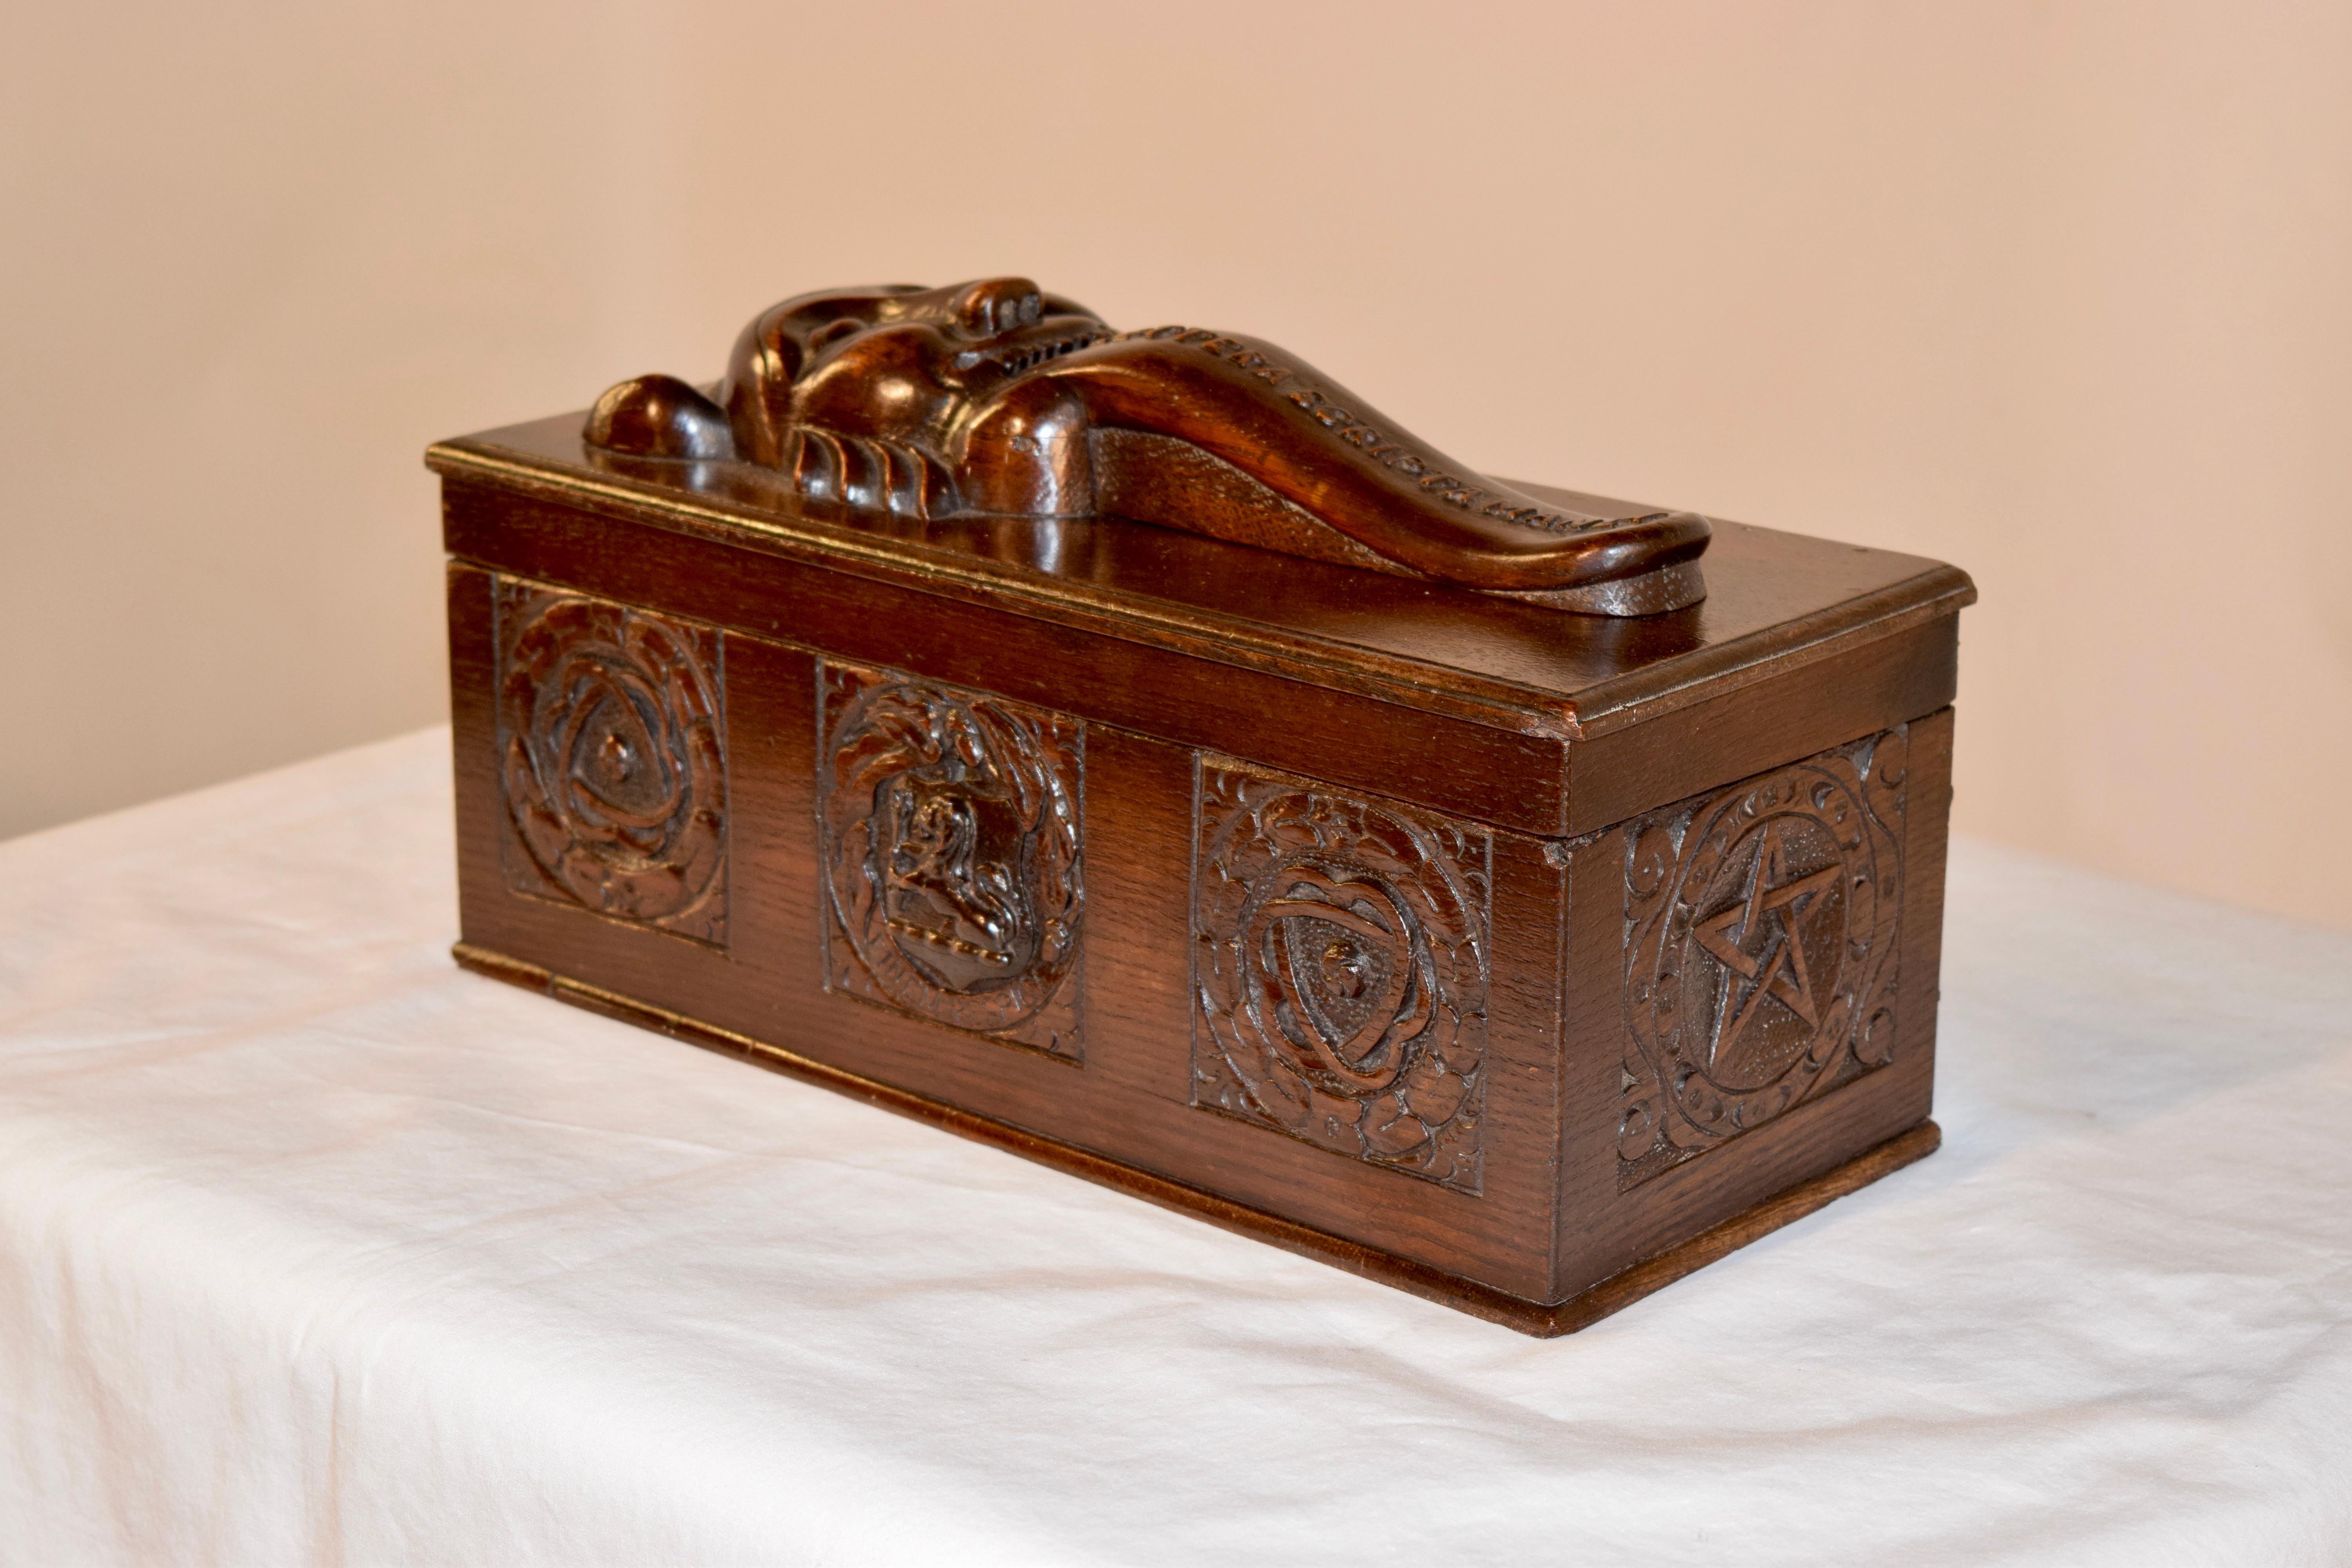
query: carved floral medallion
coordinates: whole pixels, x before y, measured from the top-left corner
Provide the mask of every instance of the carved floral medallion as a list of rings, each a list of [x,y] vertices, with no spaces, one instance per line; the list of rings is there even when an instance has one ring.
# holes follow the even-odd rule
[[[501,578],[498,584],[499,669],[497,729],[504,800],[515,833],[503,856],[509,885],[518,891],[572,902],[606,915],[720,945],[725,944],[727,773],[720,706],[722,640],[717,630],[597,599]]]
[[[1081,943],[1083,724],[1068,715],[872,669],[831,663],[823,665],[819,795],[829,986],[955,1027],[991,1035],[1076,1061],[1082,1054],[1076,976]]]
[[[1626,828],[1627,1033],[1619,1148],[1619,1188],[1623,1191],[1889,1061],[1894,1051],[1907,731],[1900,728],[1638,819]]]
[[[1480,1128],[1489,952],[1491,837],[1486,831],[1391,803],[1375,804],[1203,760],[1196,791],[1193,934],[1193,1101],[1334,1151],[1476,1194],[1481,1185]]]

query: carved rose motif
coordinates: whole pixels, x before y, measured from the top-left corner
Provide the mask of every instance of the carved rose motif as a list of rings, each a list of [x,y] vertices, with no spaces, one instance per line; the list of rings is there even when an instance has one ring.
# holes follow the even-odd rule
[[[996,1035],[1075,1059],[1080,1053],[1074,973],[1078,960],[1082,896],[1079,831],[1083,730],[1076,720],[1010,701],[853,667],[826,664],[820,791],[831,985],[959,1028]]]
[[[1619,1151],[1622,1191],[1889,1060],[1893,1049],[1906,731],[1899,729],[1678,805],[1627,826],[1628,1038]]]
[[[604,601],[501,580],[498,595],[501,649],[498,718],[505,800],[519,842],[506,856],[509,886],[715,943],[725,943],[725,766],[719,700],[719,633]]]
[[[1326,1148],[1475,1193],[1480,1188],[1479,1129],[1487,985],[1490,840],[1485,832],[1396,805],[1371,804],[1203,763],[1196,828],[1194,1102],[1273,1127]]]

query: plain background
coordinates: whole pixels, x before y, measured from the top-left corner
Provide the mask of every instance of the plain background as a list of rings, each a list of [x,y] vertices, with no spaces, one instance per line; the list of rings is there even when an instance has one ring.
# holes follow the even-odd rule
[[[0,835],[26,830],[434,721],[446,711],[435,488],[417,459],[430,439],[585,405],[609,382],[653,368],[708,379],[742,321],[772,300],[818,285],[1024,272],[1127,325],[1181,319],[1288,344],[1437,446],[1488,470],[1937,556],[1973,572],[1984,601],[1965,616],[1957,826],[2139,878],[2343,926],[2352,727],[2352,7],[2338,4],[1276,4],[295,5],[215,7],[11,6],[0,26],[0,604],[12,655],[0,768]]]

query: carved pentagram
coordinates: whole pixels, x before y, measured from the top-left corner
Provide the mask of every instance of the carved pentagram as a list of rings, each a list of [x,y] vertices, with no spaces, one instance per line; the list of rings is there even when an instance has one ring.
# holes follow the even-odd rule
[[[1791,879],[1781,844],[1788,822],[1775,817],[1761,827],[1745,900],[1695,923],[1693,936],[1699,947],[1727,970],[1731,984],[1717,1016],[1708,1051],[1709,1064],[1720,1066],[1737,1053],[1740,1040],[1767,1002],[1776,1002],[1810,1028],[1822,1022],[1806,957],[1804,919],[1810,908],[1817,914],[1830,906],[1826,896],[1841,878],[1836,865]]]
[[[1627,824],[1626,1047],[1619,1147],[1621,1188],[1632,1186],[1891,1059],[1902,879],[1901,835],[1907,734],[1900,728]]]

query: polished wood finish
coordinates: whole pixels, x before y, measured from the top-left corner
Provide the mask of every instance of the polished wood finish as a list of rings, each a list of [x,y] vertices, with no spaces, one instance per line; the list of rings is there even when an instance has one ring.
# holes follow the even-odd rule
[[[461,942],[452,949],[457,963],[477,973],[846,1095],[1036,1163],[1537,1337],[1555,1337],[1580,1330],[1859,1188],[1934,1152],[1942,1139],[1937,1124],[1928,1120],[1553,1305],[1535,1303],[1468,1279],[1050,1138],[833,1067],[782,1047],[666,1011]]]
[[[1725,522],[1713,529],[1706,599],[1643,618],[1597,616],[1115,517],[938,515],[816,495],[791,473],[728,457],[706,410],[656,387],[688,413],[659,459],[586,444],[576,415],[436,447],[444,489],[466,963],[794,1072],[1533,1332],[1563,1331],[1933,1146],[1930,1108],[1957,624],[1969,580],[1939,563]],[[1583,516],[1655,510],[1524,486]],[[605,435],[656,413],[608,399]]]
[[[595,453],[674,466],[744,464],[782,473],[797,495],[926,520],[958,516],[1051,519],[1114,515],[1336,563],[1525,596],[1575,613],[1635,616],[1680,607],[1702,597],[1708,521],[1688,512],[1577,510],[1478,475],[1428,447],[1295,356],[1255,339],[1175,325],[1118,332],[1087,309],[1020,278],[992,278],[935,289],[908,286],[829,289],[789,299],[758,317],[740,334],[724,379],[708,395],[671,375],[642,376],[609,388],[590,414],[583,434]]]

